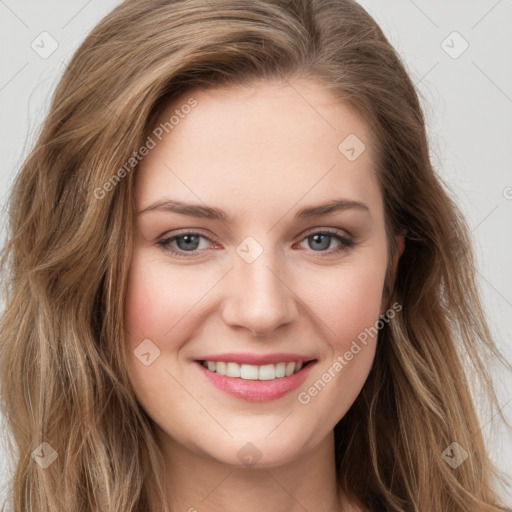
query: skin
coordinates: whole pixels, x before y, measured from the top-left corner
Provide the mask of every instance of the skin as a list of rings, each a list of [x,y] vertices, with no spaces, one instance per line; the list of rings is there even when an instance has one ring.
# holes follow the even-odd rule
[[[234,219],[232,224],[155,209],[138,215],[134,250],[129,275],[125,316],[130,377],[139,402],[158,427],[158,439],[166,459],[169,494],[179,502],[179,510],[238,511],[360,510],[337,490],[334,457],[333,428],[353,403],[367,378],[375,353],[376,339],[371,339],[307,405],[299,402],[298,393],[309,389],[350,346],[360,333],[373,325],[389,306],[382,296],[388,260],[383,203],[371,157],[371,139],[366,125],[356,111],[337,100],[317,83],[297,80],[291,83],[257,82],[250,86],[191,91],[176,100],[163,111],[156,125],[165,121],[192,96],[198,103],[142,161],[136,175],[136,204],[138,212],[165,198],[221,208]],[[193,361],[203,355],[228,352],[272,353],[287,352],[310,355],[318,360],[301,387],[278,399],[265,402],[249,402],[212,387]],[[354,208],[300,220],[292,218],[299,209],[341,198],[362,202],[368,209]],[[201,235],[198,247],[182,256],[171,255],[156,243],[186,229]],[[351,162],[337,147],[351,133],[366,144],[366,150]],[[264,251],[250,264],[235,251],[248,235],[254,238]],[[161,354],[147,367],[133,353],[145,338],[159,348]],[[335,253],[343,245],[332,236],[323,243],[308,238],[328,227],[353,240],[353,246]],[[250,468],[236,454],[250,441],[261,456]],[[394,267],[403,249],[403,237],[397,237]],[[187,251],[182,238],[165,246]]]

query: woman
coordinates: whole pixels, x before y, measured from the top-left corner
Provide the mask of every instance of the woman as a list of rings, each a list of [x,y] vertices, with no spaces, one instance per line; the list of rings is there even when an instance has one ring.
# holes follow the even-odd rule
[[[353,1],[146,1],[127,0],[97,25],[72,59],[56,91],[47,121],[13,188],[10,207],[10,237],[3,256],[6,270],[6,309],[2,319],[0,368],[3,406],[19,455],[12,481],[13,510],[212,511],[300,510],[353,511],[505,511],[493,487],[497,474],[484,445],[465,369],[480,380],[494,406],[497,402],[485,363],[491,356],[510,368],[491,340],[476,288],[468,231],[460,212],[442,187],[430,163],[424,121],[416,93],[397,55],[372,18]]]

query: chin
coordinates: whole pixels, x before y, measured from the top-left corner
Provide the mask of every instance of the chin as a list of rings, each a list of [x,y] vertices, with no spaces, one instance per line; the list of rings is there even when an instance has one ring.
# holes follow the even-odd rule
[[[308,443],[306,439],[291,438],[289,427],[280,435],[264,437],[260,435],[251,436],[246,433],[229,440],[224,439],[217,442],[213,441],[202,448],[203,454],[221,463],[238,468],[257,469],[266,469],[281,466],[290,463],[304,455],[307,450]]]

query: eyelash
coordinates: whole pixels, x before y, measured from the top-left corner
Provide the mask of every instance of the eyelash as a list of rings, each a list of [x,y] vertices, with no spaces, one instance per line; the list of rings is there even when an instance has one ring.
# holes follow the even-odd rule
[[[308,233],[300,242],[301,242],[315,235],[326,235],[339,241],[342,245],[338,248],[333,250],[323,251],[310,251],[318,253],[321,257],[340,253],[348,250],[354,246],[354,241],[341,235],[335,230],[325,229]],[[192,231],[186,231],[164,239],[157,242],[157,245],[165,252],[175,256],[181,256],[190,257],[190,255],[201,251],[196,250],[192,251],[185,251],[169,248],[170,244],[174,241],[187,235],[199,236],[211,242],[209,238],[200,233]]]

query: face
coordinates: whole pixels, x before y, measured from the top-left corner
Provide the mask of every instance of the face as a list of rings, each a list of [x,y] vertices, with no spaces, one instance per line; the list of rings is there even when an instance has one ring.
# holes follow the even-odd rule
[[[175,100],[162,114],[150,136],[154,143],[136,171],[137,226],[125,308],[126,346],[130,375],[138,400],[157,426],[163,444],[228,464],[242,465],[253,459],[263,468],[289,462],[323,444],[357,397],[370,371],[377,341],[368,333],[385,309],[383,291],[388,261],[383,201],[373,166],[369,131],[356,111],[336,99],[318,84],[297,81],[289,84],[262,82],[243,88],[222,88],[192,91]]]

